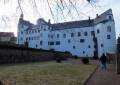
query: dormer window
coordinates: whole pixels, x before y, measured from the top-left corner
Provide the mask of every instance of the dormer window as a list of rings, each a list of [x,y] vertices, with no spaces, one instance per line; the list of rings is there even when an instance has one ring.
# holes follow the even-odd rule
[[[109,16],[109,20],[112,20],[112,16]]]

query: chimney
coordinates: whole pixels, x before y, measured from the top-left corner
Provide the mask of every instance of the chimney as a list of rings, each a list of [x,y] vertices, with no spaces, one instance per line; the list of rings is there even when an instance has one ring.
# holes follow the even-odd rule
[[[49,18],[48,23],[51,24],[51,20]]]
[[[91,19],[89,15],[89,17],[89,22]]]
[[[99,18],[99,16],[100,15],[96,14],[96,18]]]

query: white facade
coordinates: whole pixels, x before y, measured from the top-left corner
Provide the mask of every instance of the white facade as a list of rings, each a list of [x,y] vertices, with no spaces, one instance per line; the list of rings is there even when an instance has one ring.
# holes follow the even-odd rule
[[[69,52],[73,54],[71,55],[75,55],[81,57],[90,56],[88,57],[99,56],[99,57],[104,53],[110,53],[114,54],[116,50],[116,44],[115,29],[115,25],[113,17],[112,10],[110,9],[98,16],[95,19],[91,19],[79,21],[75,21],[60,23],[52,24],[49,22],[47,22],[42,19],[38,19],[37,24],[35,25],[27,21],[23,20],[23,15],[21,15],[18,26],[18,36],[17,43],[20,44],[25,44],[26,42],[28,43],[28,47],[32,48],[49,50],[53,49],[56,51]],[[97,40],[94,40],[95,39]]]

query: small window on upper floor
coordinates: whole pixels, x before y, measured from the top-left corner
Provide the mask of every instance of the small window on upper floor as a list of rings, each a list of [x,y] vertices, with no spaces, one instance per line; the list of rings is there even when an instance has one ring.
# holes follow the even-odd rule
[[[103,47],[103,44],[101,44],[101,47]]]
[[[51,35],[51,38],[53,38],[53,35]]]
[[[37,31],[40,33],[40,30]]]
[[[31,40],[30,36],[29,39],[30,40]]]
[[[27,36],[26,41],[28,41],[28,37]]]
[[[78,32],[78,36],[81,36],[81,32]]]
[[[46,31],[45,27],[44,30],[45,31]]]
[[[57,34],[57,38],[59,38],[59,34]]]
[[[74,33],[71,33],[71,37],[74,37]]]
[[[109,35],[107,35],[107,39],[111,39],[111,36]]]
[[[97,33],[100,33],[100,31],[101,30],[97,29]]]
[[[112,16],[109,16],[109,20],[112,20]]]
[[[63,34],[63,38],[66,38],[66,34]]]
[[[111,32],[111,26],[107,26],[107,32]]]
[[[87,36],[87,32],[84,32],[84,36]]]
[[[83,43],[86,41],[84,39],[80,39],[80,42]]]
[[[93,31],[91,31],[91,35],[95,35],[95,32]]]
[[[43,25],[41,25],[41,29],[43,29]]]
[[[72,42],[70,41],[72,40],[68,39],[68,43]]]
[[[88,44],[88,48],[91,48],[90,44],[89,46]]]

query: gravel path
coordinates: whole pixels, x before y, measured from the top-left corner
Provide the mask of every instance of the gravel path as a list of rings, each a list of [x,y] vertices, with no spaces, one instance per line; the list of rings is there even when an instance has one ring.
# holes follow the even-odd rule
[[[99,67],[93,75],[88,81],[86,85],[120,85],[120,75],[117,75],[115,72],[115,64],[114,66],[112,65],[108,65],[108,67],[106,71],[101,69],[99,65]]]

